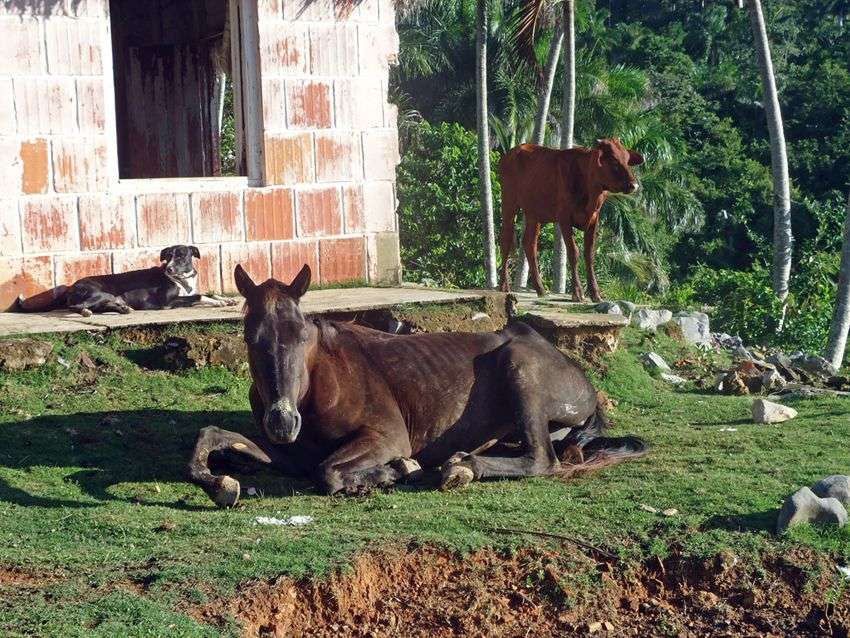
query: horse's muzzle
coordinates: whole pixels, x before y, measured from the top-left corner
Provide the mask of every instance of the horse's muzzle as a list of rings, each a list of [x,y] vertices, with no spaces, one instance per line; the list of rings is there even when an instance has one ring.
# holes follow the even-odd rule
[[[272,443],[279,444],[291,443],[295,441],[300,431],[302,418],[297,409],[289,410],[281,410],[276,404],[267,410],[264,419],[264,428],[268,437]]]

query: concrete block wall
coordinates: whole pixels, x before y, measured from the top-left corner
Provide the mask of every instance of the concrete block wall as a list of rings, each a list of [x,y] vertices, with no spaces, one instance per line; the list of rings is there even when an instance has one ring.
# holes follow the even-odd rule
[[[388,69],[399,47],[390,0],[366,0],[353,9],[327,0],[317,0],[305,8],[301,0],[258,0],[265,184],[255,188],[229,178],[198,180],[118,180],[112,60],[107,0],[11,0],[0,5],[0,310],[21,293],[27,295],[92,274],[157,265],[160,248],[175,243],[192,243],[199,246],[201,283],[203,290],[233,292],[232,267],[241,262],[255,278],[291,278],[305,262],[314,269],[314,281],[325,284],[356,279],[377,283],[396,282],[400,279],[395,193],[395,168],[398,158],[395,108],[387,102]]]

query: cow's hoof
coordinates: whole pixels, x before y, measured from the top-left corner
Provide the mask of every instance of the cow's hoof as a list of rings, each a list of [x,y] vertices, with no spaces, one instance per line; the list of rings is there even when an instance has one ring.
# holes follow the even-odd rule
[[[83,317],[91,317],[93,313],[90,309],[86,308],[80,310],[80,315]]]
[[[216,505],[221,508],[229,508],[235,506],[239,499],[241,488],[239,481],[229,476],[224,475],[216,478],[216,490],[213,499]]]
[[[463,488],[470,484],[474,479],[474,473],[472,469],[460,462],[456,462],[451,459],[443,466],[440,488],[441,491],[445,491]]]

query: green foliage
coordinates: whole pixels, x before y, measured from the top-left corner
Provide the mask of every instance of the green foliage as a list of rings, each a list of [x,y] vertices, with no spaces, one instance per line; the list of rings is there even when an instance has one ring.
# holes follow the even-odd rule
[[[436,126],[423,123],[413,129],[397,172],[401,253],[406,280],[432,283],[444,286],[479,287],[485,284],[483,233],[478,191],[477,146],[476,135],[457,124],[444,123]],[[492,153],[491,163],[494,168],[493,189],[498,211],[499,184],[495,169],[498,165],[498,153]]]

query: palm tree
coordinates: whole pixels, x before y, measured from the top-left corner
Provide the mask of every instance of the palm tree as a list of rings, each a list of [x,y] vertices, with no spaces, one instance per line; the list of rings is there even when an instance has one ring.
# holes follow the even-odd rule
[[[764,91],[764,104],[770,141],[774,192],[773,265],[773,288],[778,297],[783,301],[787,298],[791,265],[793,240],[791,224],[789,171],[783,125],[766,27],[760,0],[746,0],[747,4]]]
[[[563,95],[561,118],[561,141],[560,145],[562,149],[571,149],[574,145],[575,105],[576,101],[575,38],[575,0],[563,0],[564,4],[563,28],[565,32],[566,50],[564,57],[564,72]],[[567,260],[565,240],[560,226],[555,224],[555,241],[553,261],[553,285],[557,293],[563,294],[566,289],[566,272]],[[572,234],[572,228],[566,231]]]
[[[485,268],[488,288],[495,288],[497,284],[497,267],[496,263],[494,221],[491,178],[487,88],[487,62],[488,12],[487,0],[477,0],[476,7],[476,74],[478,154],[478,162],[481,209],[484,225]]]
[[[835,368],[840,368],[843,361],[850,324],[850,197],[848,197],[847,210],[845,222],[838,289],[836,300],[836,305],[831,325],[828,344],[824,357],[832,363]]]

